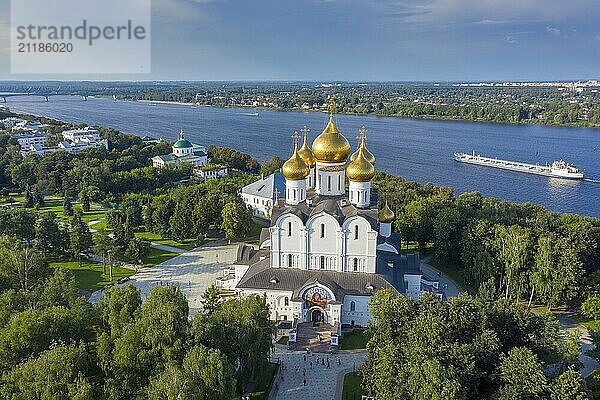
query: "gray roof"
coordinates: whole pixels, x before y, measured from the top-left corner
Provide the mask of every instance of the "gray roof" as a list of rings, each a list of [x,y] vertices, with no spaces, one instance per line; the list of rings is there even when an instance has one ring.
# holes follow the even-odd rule
[[[285,184],[285,177],[281,173],[277,172],[257,181],[250,184],[242,188],[242,193],[271,199],[273,200],[275,196],[275,189],[277,189],[280,197],[284,197],[286,185]]]
[[[371,206],[368,208],[359,208],[350,203],[346,194],[337,196],[321,196],[316,194],[313,190],[307,191],[308,199],[311,204],[304,202],[294,206],[285,205],[280,207],[274,207],[271,218],[271,225],[274,225],[275,222],[282,214],[289,213],[296,215],[305,223],[312,216],[324,212],[335,217],[340,225],[348,218],[357,215],[364,217],[370,224],[373,229],[378,230],[378,209],[377,207],[378,193],[377,189],[371,189]]]
[[[398,291],[387,279],[384,275],[378,274],[343,272],[320,270],[308,270],[284,268],[269,268],[269,258],[267,257],[250,267],[236,288],[258,289],[289,290],[293,292],[292,298],[298,297],[300,292],[303,288],[316,282],[320,283],[331,289],[338,301],[342,301],[345,295],[371,295],[377,290],[385,288],[397,293]],[[373,286],[373,291],[368,287]]]

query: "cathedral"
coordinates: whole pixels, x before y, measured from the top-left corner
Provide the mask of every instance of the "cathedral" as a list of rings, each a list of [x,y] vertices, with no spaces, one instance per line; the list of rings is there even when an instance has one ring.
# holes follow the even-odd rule
[[[401,256],[399,234],[393,232],[394,213],[371,185],[375,172],[376,157],[367,149],[366,129],[360,129],[358,149],[352,154],[349,142],[340,132],[335,121],[335,105],[331,99],[329,106],[329,120],[321,134],[308,146],[308,128],[303,129],[303,142],[300,147],[298,134],[294,135],[294,152],[284,164],[281,171],[285,178],[285,189],[281,199],[277,198],[270,214],[270,227],[262,230],[258,249],[243,244],[238,250],[237,260],[231,275],[236,292],[241,296],[252,294],[266,295],[271,311],[271,319],[278,321],[290,321],[293,327],[300,323],[329,324],[341,335],[342,326],[365,326],[371,318],[368,308],[369,299],[377,291],[384,288],[417,299],[425,289],[439,293],[437,282],[424,278],[420,268],[418,254]]]

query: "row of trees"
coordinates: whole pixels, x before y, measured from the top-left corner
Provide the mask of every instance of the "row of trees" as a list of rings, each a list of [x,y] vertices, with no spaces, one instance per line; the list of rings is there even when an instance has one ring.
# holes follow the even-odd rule
[[[74,279],[66,269],[51,270],[41,252],[4,239],[0,244],[0,394],[3,398],[42,399],[154,399],[177,398],[230,399],[246,387],[267,364],[275,327],[268,319],[268,308],[264,298],[253,296],[221,303],[208,294],[205,298],[206,313],[199,313],[190,319],[187,301],[177,287],[155,287],[143,306],[139,291],[133,286],[117,287],[106,290],[102,300],[92,307],[80,296]]]
[[[486,198],[475,192],[465,193],[455,197],[450,189],[407,182],[399,178],[379,173],[374,181],[397,214],[396,226],[404,241],[416,241],[421,249],[433,243],[433,263],[443,267],[455,268],[461,271],[467,285],[475,288],[492,279],[505,298],[534,300],[552,307],[567,303],[573,305],[580,304],[584,299],[581,289],[589,290],[595,283],[594,273],[600,264],[600,220],[571,214],[560,215],[528,203],[518,204]]]
[[[367,345],[367,358],[362,368],[363,384],[370,394],[381,400],[402,399],[424,400],[433,399],[447,400],[458,399],[550,399],[555,400],[588,398],[584,381],[579,373],[568,367],[578,365],[579,345],[578,336],[571,336],[562,342],[558,340],[559,323],[550,315],[535,315],[523,306],[505,299],[495,300],[493,285],[488,285],[474,298],[466,294],[443,302],[433,295],[424,294],[417,304],[402,295],[395,295],[386,290],[379,291],[371,298],[370,307],[373,319],[370,329],[372,335]],[[544,368],[554,373],[545,374]],[[546,368],[552,362],[554,369]]]

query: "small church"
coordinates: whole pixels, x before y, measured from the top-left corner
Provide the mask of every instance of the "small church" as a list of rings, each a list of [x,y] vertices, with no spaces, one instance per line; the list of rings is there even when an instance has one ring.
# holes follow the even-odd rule
[[[271,318],[276,321],[288,321],[294,329],[303,324],[329,326],[336,335],[341,335],[343,327],[365,327],[371,319],[368,305],[370,297],[379,290],[386,289],[417,299],[425,291],[432,291],[442,297],[437,282],[423,277],[418,254],[402,256],[400,246],[400,235],[393,231],[394,213],[371,184],[375,171],[376,158],[367,148],[366,128],[360,130],[358,149],[351,154],[350,144],[338,129],[335,119],[335,102],[329,101],[329,119],[323,131],[308,145],[308,128],[303,128],[303,143],[299,143],[300,136],[294,135],[294,152],[282,167],[282,173],[285,178],[283,197],[274,202],[270,217],[270,227],[262,230],[258,248],[246,245],[239,246],[234,270],[229,271],[229,286],[241,296],[253,294],[265,295],[271,310]],[[295,332],[290,333],[290,342],[295,341]]]
[[[183,162],[191,164],[194,167],[199,167],[206,166],[209,161],[208,154],[204,146],[192,143],[186,139],[183,129],[180,129],[179,138],[173,145],[171,154],[159,155],[152,158],[152,165],[156,168],[162,168],[169,165],[177,167]]]

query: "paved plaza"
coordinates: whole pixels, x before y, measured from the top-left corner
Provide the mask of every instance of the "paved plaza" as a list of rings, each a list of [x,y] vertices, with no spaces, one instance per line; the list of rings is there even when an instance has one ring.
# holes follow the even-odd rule
[[[277,346],[273,352],[272,361],[281,363],[283,372],[278,375],[275,381],[277,388],[274,392],[276,400],[300,400],[315,399],[332,400],[341,398],[343,382],[343,376],[348,372],[352,372],[354,368],[358,368],[364,361],[365,351],[340,352],[332,355],[313,353],[307,355],[305,351],[291,351],[283,346]]]
[[[234,263],[236,258],[238,244],[217,246],[203,246],[187,252],[166,261],[156,266],[142,269],[124,284],[134,284],[140,291],[143,302],[149,296],[152,288],[158,285],[178,285],[188,300],[191,316],[202,309],[201,296],[209,286],[214,284],[217,277],[221,276],[224,268]],[[92,304],[99,301],[103,291],[95,291],[89,300]]]

